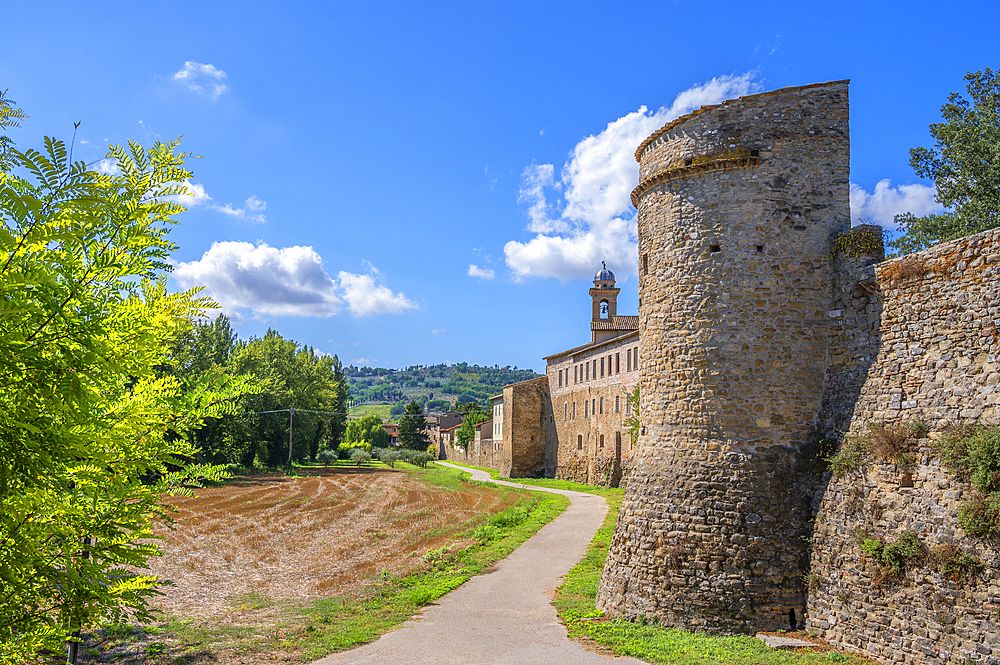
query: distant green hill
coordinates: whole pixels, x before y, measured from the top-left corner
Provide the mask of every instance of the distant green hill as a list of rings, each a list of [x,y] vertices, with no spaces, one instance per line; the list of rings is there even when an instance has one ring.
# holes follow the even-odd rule
[[[394,369],[349,366],[345,370],[354,403],[392,404],[392,412],[402,412],[402,406],[414,399],[423,405],[426,412],[441,412],[449,409],[458,401],[466,402],[475,401],[485,406],[490,397],[500,393],[505,385],[542,376],[531,370],[495,366],[490,367],[460,363],[453,365],[413,366],[398,370]]]

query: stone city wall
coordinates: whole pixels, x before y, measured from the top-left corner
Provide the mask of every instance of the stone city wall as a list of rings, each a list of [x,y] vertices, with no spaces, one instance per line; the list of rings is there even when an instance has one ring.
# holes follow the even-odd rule
[[[828,312],[831,302],[830,238],[850,227],[848,93],[846,81],[745,96],[680,118],[653,135],[639,148],[640,183],[632,195],[638,209],[641,421],[643,429],[598,593],[598,606],[614,615],[655,618],[668,625],[732,633],[788,628],[790,617],[801,622],[807,605],[801,579],[807,571],[813,479],[805,470],[806,450],[820,410],[827,357]]]
[[[439,445],[439,459],[500,470],[500,458],[497,444],[491,439],[483,440],[478,437],[469,443],[466,449],[452,443]]]
[[[547,389],[547,378],[544,376],[506,386],[503,391],[504,400],[502,439],[498,467],[503,477],[532,477],[544,472],[546,463],[546,441],[548,437],[549,424],[545,414],[552,411]]]
[[[972,492],[942,467],[928,439],[921,439],[917,465],[911,468],[877,463],[833,480],[817,495],[808,596],[809,627],[835,645],[858,650],[887,663],[1000,663],[1000,635],[997,624],[1000,607],[1000,557],[994,543],[966,535],[957,524],[958,507]],[[993,230],[873,266],[861,266],[854,279],[842,274],[838,302],[830,314],[842,323],[838,345],[831,348],[830,397],[825,401],[823,425],[863,436],[870,425],[924,423],[934,438],[951,423],[1000,424],[1000,230]],[[860,550],[859,538],[895,541],[905,530],[916,533],[927,553],[949,545],[984,562],[981,572],[944,575],[933,561],[914,562],[901,579],[891,580]]]

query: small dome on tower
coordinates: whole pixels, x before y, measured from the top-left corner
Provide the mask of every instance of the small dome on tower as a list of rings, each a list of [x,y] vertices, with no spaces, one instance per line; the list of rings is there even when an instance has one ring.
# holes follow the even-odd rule
[[[615,282],[616,279],[614,273],[606,268],[606,264],[602,260],[602,269],[595,274],[594,282]]]

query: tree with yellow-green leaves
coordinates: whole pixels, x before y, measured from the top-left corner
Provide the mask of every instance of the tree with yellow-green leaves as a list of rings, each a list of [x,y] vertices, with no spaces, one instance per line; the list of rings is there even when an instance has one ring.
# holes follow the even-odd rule
[[[36,662],[41,649],[58,650],[90,625],[147,617],[147,602],[162,581],[141,572],[148,558],[160,554],[152,530],[154,520],[170,521],[170,509],[160,499],[165,494],[188,494],[201,480],[222,478],[222,468],[188,463],[198,455],[186,432],[200,427],[205,418],[232,412],[235,397],[256,391],[250,378],[218,374],[190,387],[156,372],[172,341],[213,303],[193,290],[168,294],[163,273],[174,246],[166,239],[168,227],[183,210],[172,198],[185,193],[183,182],[191,176],[176,142],[111,147],[107,156],[117,167],[115,174],[99,173],[72,159],[65,143],[46,137],[43,149],[19,151],[5,135],[0,163],[0,386],[0,662]],[[5,133],[23,114],[0,93],[0,127]]]

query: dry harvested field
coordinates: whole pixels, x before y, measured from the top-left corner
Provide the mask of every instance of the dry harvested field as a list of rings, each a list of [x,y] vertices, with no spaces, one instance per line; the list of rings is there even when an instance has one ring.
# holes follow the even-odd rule
[[[175,582],[154,605],[169,614],[186,617],[220,617],[239,612],[240,604],[235,599],[261,595],[273,600],[302,599],[345,595],[383,571],[402,577],[424,566],[421,554],[450,542],[482,519],[483,512],[496,512],[517,500],[510,494],[505,502],[493,489],[470,485],[454,490],[425,484],[403,471],[384,468],[316,468],[309,477],[264,476],[243,478],[221,487],[200,490],[198,497],[171,499],[179,511],[175,530],[162,529],[164,556],[152,563],[152,573]]]
[[[437,554],[422,555],[447,545],[454,551],[472,543],[467,534],[489,516],[526,500],[523,492],[461,481],[449,470],[390,469],[379,464],[368,467],[317,467],[299,471],[303,476],[260,475],[236,478],[222,486],[198,490],[198,497],[169,499],[177,509],[175,529],[159,528],[164,556],[151,561],[150,572],[174,583],[150,603],[163,619],[161,625],[100,632],[85,640],[80,663],[212,663],[219,665],[273,661],[302,661],[309,647],[301,638],[337,630],[335,618],[327,619],[324,603],[342,603],[351,598],[365,599],[387,579],[404,577],[430,568]]]

